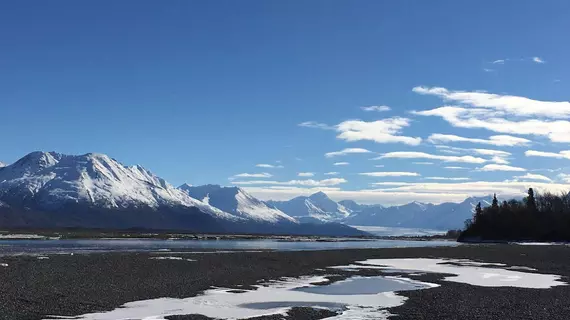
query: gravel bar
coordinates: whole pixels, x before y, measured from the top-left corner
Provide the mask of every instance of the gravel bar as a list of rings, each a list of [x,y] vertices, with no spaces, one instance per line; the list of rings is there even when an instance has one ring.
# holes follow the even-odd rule
[[[329,266],[350,264],[355,261],[373,258],[455,258],[537,268],[535,272],[562,275],[564,281],[570,281],[570,247],[565,245],[537,246],[496,244],[492,245],[464,245],[456,247],[436,247],[280,252],[198,253],[110,253],[49,255],[48,259],[35,256],[0,256],[0,320],[29,320],[44,319],[48,315],[68,316],[113,309],[127,302],[162,297],[184,298],[197,295],[213,286],[244,289],[266,280],[327,273],[321,269]],[[398,293],[409,298],[404,305],[389,310],[395,319],[534,319],[570,319],[570,286],[557,286],[550,289],[527,289],[507,287],[482,287],[443,281],[442,274],[426,274],[416,279],[441,284],[441,287]],[[307,308],[295,308],[287,315],[256,318],[261,319],[321,319],[331,316],[332,312]],[[169,317],[173,319],[209,319],[198,315]],[[158,256],[175,256],[183,259],[150,259]]]

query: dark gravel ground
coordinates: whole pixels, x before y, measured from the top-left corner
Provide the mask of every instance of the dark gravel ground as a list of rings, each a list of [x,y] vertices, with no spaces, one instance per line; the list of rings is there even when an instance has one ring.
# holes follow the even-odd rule
[[[511,266],[524,266],[536,268],[537,272],[563,275],[565,281],[570,281],[570,246],[465,245],[456,247],[420,248],[405,248],[288,252],[249,252],[214,254],[185,254],[169,253],[165,255],[196,259],[196,262],[148,259],[154,254],[144,253],[104,253],[84,255],[50,255],[49,259],[41,260],[31,256],[0,256],[0,263],[7,263],[7,267],[0,267],[0,320],[41,319],[49,314],[69,316],[91,312],[113,309],[126,302],[161,297],[187,297],[196,295],[212,286],[243,289],[264,280],[323,273],[317,269],[372,258],[465,258],[478,261],[504,263]],[[442,281],[443,275],[429,274],[416,279],[442,284],[442,287],[399,293],[409,298],[405,305],[391,309],[395,319],[550,319],[570,319],[570,286],[560,286],[549,289],[487,288]],[[256,318],[261,319],[321,319],[331,315],[329,312],[307,308],[296,308],[286,316]],[[178,320],[187,319],[208,319],[197,315],[171,317]],[[378,271],[363,271],[362,274],[377,274]]]

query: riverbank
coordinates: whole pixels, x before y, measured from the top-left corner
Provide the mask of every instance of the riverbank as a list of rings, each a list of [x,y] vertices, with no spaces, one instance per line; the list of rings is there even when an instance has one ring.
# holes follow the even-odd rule
[[[0,311],[0,319],[41,319],[48,315],[72,316],[91,312],[114,309],[127,302],[163,297],[184,298],[197,295],[213,286],[241,289],[272,279],[313,275],[331,274],[330,266],[344,265],[367,259],[406,258],[442,258],[467,259],[537,269],[533,272],[561,275],[566,282],[570,276],[570,246],[479,245],[464,245],[458,247],[404,248],[286,252],[183,253],[179,252],[131,253],[63,254],[44,256],[0,256]],[[570,315],[570,286],[557,286],[550,289],[535,289],[504,287],[483,287],[443,280],[443,275],[428,273],[415,279],[441,285],[435,288],[397,293],[408,298],[404,304],[388,310],[398,319],[568,319]],[[319,319],[328,315],[313,309],[296,309],[290,319]],[[339,278],[347,278],[347,272],[335,270]],[[382,274],[379,270],[367,270],[365,274]],[[194,316],[171,319],[201,319]],[[159,259],[157,257],[176,257]]]

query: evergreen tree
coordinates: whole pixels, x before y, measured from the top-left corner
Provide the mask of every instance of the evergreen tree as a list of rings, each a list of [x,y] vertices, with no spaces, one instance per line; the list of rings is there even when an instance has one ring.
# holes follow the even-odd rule
[[[497,194],[494,194],[492,202],[492,208],[494,209],[498,209],[499,205],[498,207],[498,201],[496,195]]]
[[[529,188],[528,192],[528,196],[526,200],[527,207],[532,211],[536,211],[536,202],[533,189],[531,188]]]
[[[480,202],[476,205],[475,210],[475,215],[473,221],[474,219],[474,223],[475,222],[479,220],[480,220],[481,216],[483,211],[482,212],[481,202]]]

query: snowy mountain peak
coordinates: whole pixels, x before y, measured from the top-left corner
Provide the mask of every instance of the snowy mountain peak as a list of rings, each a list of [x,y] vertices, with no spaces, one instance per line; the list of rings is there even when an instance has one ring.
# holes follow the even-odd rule
[[[232,215],[228,214],[192,198],[185,193],[171,186],[164,180],[140,166],[127,167],[104,154],[92,153],[81,155],[66,155],[53,152],[32,152],[11,165],[0,170],[0,199],[8,203],[13,202],[41,209],[55,209],[70,204],[85,204],[105,208],[157,208],[162,206],[175,207],[198,207],[201,211],[216,217],[236,219]]]
[[[207,200],[209,204],[221,210],[242,218],[253,219],[258,221],[274,223],[282,221],[297,223],[297,221],[279,210],[268,206],[263,202],[257,199],[242,189],[237,187],[223,187],[219,185],[190,186],[185,184],[178,188],[185,192],[190,196],[194,198]]]
[[[5,163],[0,161],[0,168],[7,166],[7,164]]]
[[[327,199],[330,200],[330,198],[324,192],[320,191],[309,196],[309,199],[319,200],[323,199]]]
[[[294,198],[288,201],[268,201],[269,204],[293,217],[297,217],[303,220],[309,221],[314,220],[327,222],[340,221],[350,215],[351,211],[342,205],[332,200],[323,192],[318,192],[307,197],[302,196]]]

